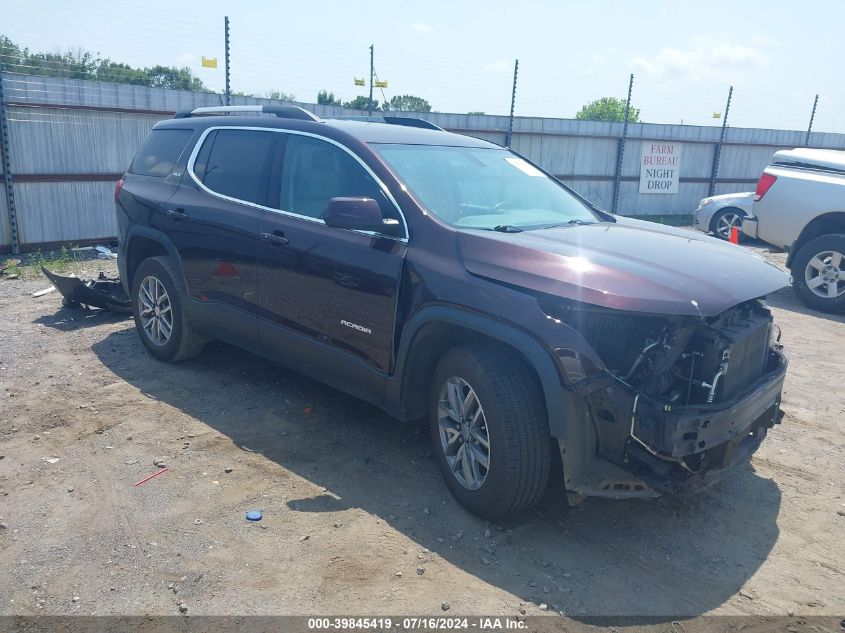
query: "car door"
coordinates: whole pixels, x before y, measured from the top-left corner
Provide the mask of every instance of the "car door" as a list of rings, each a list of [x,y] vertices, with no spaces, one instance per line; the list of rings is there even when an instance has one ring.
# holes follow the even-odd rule
[[[202,305],[193,305],[192,315],[198,326],[244,347],[256,347],[258,340],[258,294],[257,265],[258,229],[262,205],[266,204],[269,165],[278,136],[273,131],[227,127],[206,131],[188,163],[182,186],[165,204],[165,216],[169,224],[168,231],[180,253],[189,296]]]
[[[398,208],[372,173],[352,152],[328,139],[291,132],[286,134],[273,168],[276,178],[271,178],[270,205],[279,210],[263,212],[259,229],[264,241],[259,253],[259,296],[265,319],[260,324],[261,342],[287,355],[299,353],[299,362],[310,365],[326,382],[339,382],[324,374],[349,369],[353,374],[356,362],[381,373],[389,372],[399,281],[406,249],[406,230]],[[370,197],[378,200],[384,216],[401,220],[395,236],[327,227],[322,219],[328,200],[340,196]],[[358,376],[351,375],[344,378],[347,390],[355,391]]]

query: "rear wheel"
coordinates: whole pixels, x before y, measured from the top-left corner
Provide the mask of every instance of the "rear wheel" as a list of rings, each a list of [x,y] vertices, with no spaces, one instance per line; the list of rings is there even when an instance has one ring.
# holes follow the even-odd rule
[[[136,328],[144,345],[153,356],[163,361],[174,362],[190,358],[200,353],[207,341],[196,332],[188,321],[183,309],[183,299],[176,283],[177,274],[171,260],[164,255],[143,260],[134,273],[132,287],[132,307]]]
[[[837,313],[845,313],[845,235],[835,234],[816,237],[802,246],[796,254],[792,264],[793,283],[797,296],[809,307],[822,311]]]
[[[545,403],[539,386],[530,369],[518,354],[498,346],[472,344],[451,349],[438,363],[432,384],[430,419],[432,440],[441,471],[453,496],[471,512],[484,518],[493,518],[518,512],[533,505],[542,497],[548,484],[551,456],[551,445]]]
[[[741,226],[745,215],[740,209],[729,207],[718,211],[711,221],[711,230],[716,237],[725,240],[729,240],[731,235],[732,229],[736,227],[741,233]]]

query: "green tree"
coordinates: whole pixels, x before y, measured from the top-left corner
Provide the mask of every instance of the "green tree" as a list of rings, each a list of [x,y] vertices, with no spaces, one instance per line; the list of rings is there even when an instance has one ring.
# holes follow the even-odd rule
[[[75,79],[84,79],[188,90],[206,90],[202,80],[194,76],[190,68],[186,67],[181,68],[158,65],[151,68],[133,68],[127,64],[113,61],[80,49],[63,53],[37,53],[18,46],[7,37],[0,35],[0,71]]]
[[[354,99],[343,103],[343,107],[352,109],[367,110],[369,101],[368,96],[358,96]],[[380,109],[378,100],[374,99],[372,109],[375,111]]]
[[[341,106],[342,104],[340,99],[335,97],[334,92],[329,92],[325,90],[319,90],[317,97],[317,104],[323,105],[336,106]]]
[[[289,93],[280,91],[271,91],[267,93],[267,98],[277,100],[292,102],[296,102],[296,97],[293,93]]]
[[[385,110],[413,112],[430,112],[432,107],[428,101],[422,98],[411,95],[398,95],[391,98],[385,106]]]
[[[151,68],[144,69],[144,73],[148,76],[150,81],[149,85],[155,87],[160,87],[173,89],[192,90],[201,90],[205,88],[203,82],[198,78],[194,77],[191,70],[187,67],[180,68],[158,65]]]
[[[588,104],[582,107],[580,111],[576,114],[576,119],[586,120],[609,121],[624,121],[625,113],[626,101],[612,97],[604,97]],[[639,122],[640,110],[631,106],[629,114],[629,122]]]

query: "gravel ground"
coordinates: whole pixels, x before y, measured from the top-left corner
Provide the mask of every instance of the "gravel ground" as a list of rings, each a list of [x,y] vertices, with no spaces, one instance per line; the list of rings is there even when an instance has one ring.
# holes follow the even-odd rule
[[[31,293],[47,286],[44,278],[0,282],[0,614],[441,614],[447,604],[450,614],[540,614],[557,610],[576,618],[589,615],[754,614],[836,615],[845,613],[845,523],[842,362],[845,351],[845,319],[808,311],[787,288],[770,299],[791,361],[783,402],[786,415],[750,463],[698,497],[622,502],[591,500],[568,510],[558,491],[552,491],[535,512],[493,525],[467,514],[450,498],[432,459],[425,430],[396,422],[372,407],[227,345],[212,343],[199,358],[175,366],[157,362],[145,352],[129,319],[104,313],[88,315],[62,307],[58,292],[32,299]],[[82,263],[85,275],[114,266],[111,262]],[[156,460],[169,467],[165,473],[135,488],[133,483],[159,470]],[[262,509],[263,521],[245,522],[245,511]]]

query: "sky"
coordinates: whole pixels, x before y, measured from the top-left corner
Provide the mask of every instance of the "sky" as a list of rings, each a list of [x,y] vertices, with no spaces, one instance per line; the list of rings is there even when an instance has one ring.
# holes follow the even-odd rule
[[[275,90],[293,94],[298,100],[312,102],[323,88],[346,100],[368,90],[354,85],[354,77],[369,77],[369,45],[375,46],[375,71],[389,88],[374,91],[376,100],[401,94],[421,95],[439,112],[508,114],[515,59],[519,59],[515,115],[572,118],[582,105],[603,96],[626,97],[629,75],[634,74],[632,102],[645,122],[722,125],[713,113],[724,113],[729,86],[735,86],[728,120],[729,126],[806,130],[816,93],[820,99],[813,130],[845,133],[845,86],[840,65],[845,56],[845,3],[841,0],[795,2],[779,0],[739,0],[610,2],[602,0],[497,2],[493,0],[323,2],[190,0],[132,0],[0,0],[0,34],[37,51],[87,50],[135,66],[167,65],[188,66],[213,90],[223,89],[223,20],[230,16],[231,90],[262,94]],[[201,69],[201,56],[219,58],[218,69]]]

